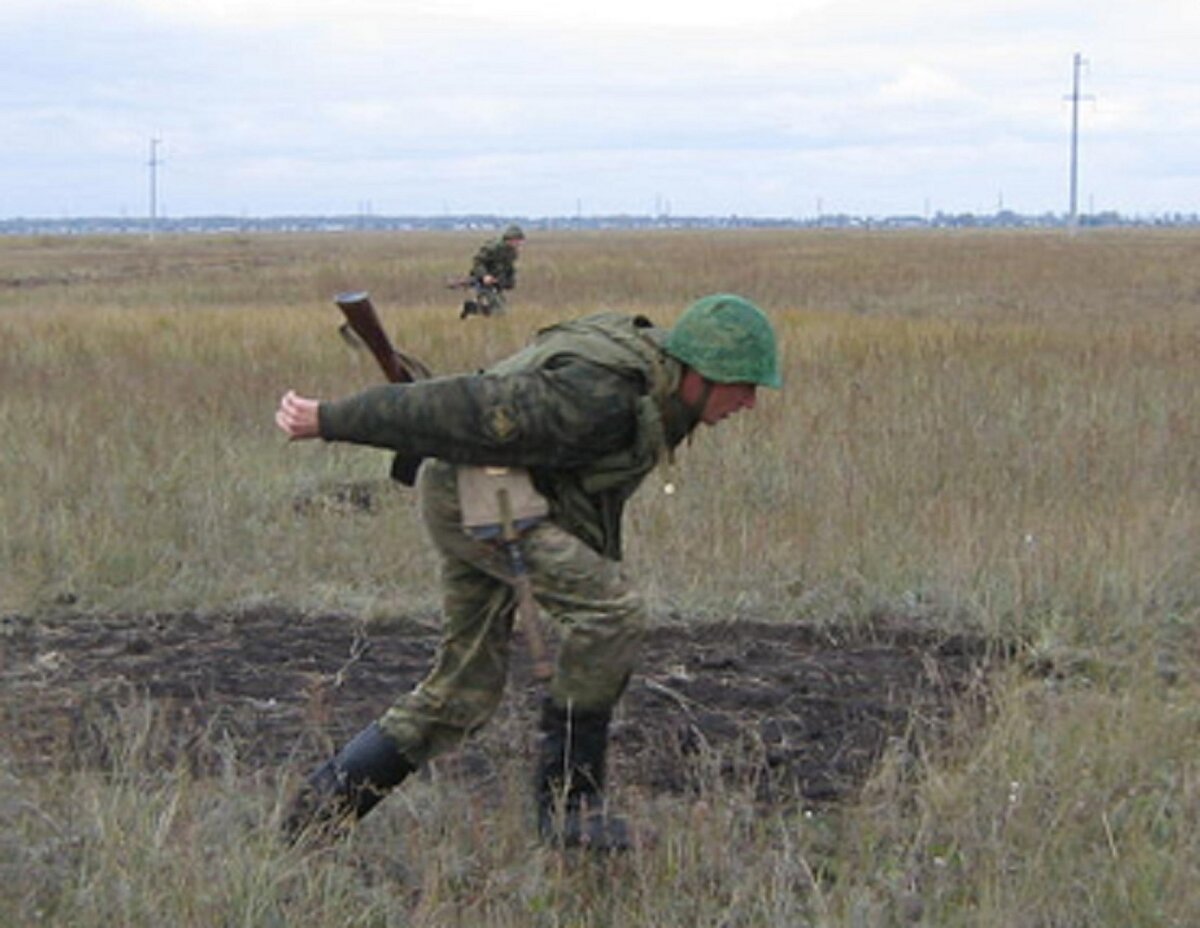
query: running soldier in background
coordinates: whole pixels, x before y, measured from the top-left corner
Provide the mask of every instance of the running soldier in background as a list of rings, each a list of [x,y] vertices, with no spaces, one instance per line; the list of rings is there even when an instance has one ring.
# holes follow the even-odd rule
[[[775,333],[764,312],[742,297],[716,293],[692,304],[669,331],[656,328],[646,317],[602,313],[544,328],[526,348],[481,373],[375,387],[341,401],[323,402],[288,391],[281,399],[275,422],[289,437],[365,444],[425,458],[417,482],[423,519],[440,559],[445,621],[438,656],[429,675],[310,776],[291,804],[284,823],[289,837],[332,835],[373,808],[385,794],[438,753],[456,746],[494,714],[505,685],[516,602],[511,566],[497,544],[466,531],[459,483],[477,467],[522,469],[547,505],[548,515],[526,527],[517,542],[536,601],[558,631],[559,648],[540,715],[540,739],[534,790],[540,836],[548,843],[604,851],[624,850],[636,837],[622,817],[610,813],[604,803],[606,753],[611,714],[634,669],[646,620],[645,606],[620,565],[622,508],[647,475],[700,424],[712,426],[735,412],[755,407],[757,388],[781,386]]]
[[[517,225],[511,224],[505,228],[500,238],[484,244],[475,255],[466,283],[471,289],[471,293],[464,302],[459,319],[464,319],[471,315],[491,316],[504,314],[506,307],[504,292],[515,287],[516,273],[515,264],[525,240],[523,230]]]

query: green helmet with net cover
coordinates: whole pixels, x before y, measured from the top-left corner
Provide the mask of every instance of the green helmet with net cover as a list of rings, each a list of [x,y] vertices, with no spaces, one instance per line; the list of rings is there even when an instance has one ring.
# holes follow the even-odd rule
[[[506,241],[519,240],[523,241],[526,237],[521,227],[514,223],[508,225],[504,230],[502,234],[502,240]]]
[[[698,300],[688,308],[668,334],[664,346],[666,353],[691,367],[706,379],[719,383],[748,383],[775,388],[782,387],[776,338],[772,325],[762,310],[746,299],[732,294],[712,294]]]

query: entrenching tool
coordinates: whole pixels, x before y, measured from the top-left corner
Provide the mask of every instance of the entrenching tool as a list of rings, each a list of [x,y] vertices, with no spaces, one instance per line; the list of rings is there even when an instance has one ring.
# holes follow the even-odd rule
[[[509,574],[507,578],[516,596],[518,628],[525,637],[533,663],[532,674],[540,683],[549,680],[554,671],[542,632],[532,589],[531,579],[519,544],[522,533],[544,519],[549,513],[548,503],[534,488],[527,472],[521,468],[465,466],[458,467],[458,486],[464,529],[479,540],[498,542],[508,560]]]

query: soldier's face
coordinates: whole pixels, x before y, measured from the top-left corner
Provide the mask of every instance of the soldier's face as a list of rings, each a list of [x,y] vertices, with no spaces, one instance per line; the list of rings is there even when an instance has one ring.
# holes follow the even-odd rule
[[[755,384],[735,383],[733,384],[714,384],[708,398],[701,416],[701,421],[710,426],[741,410],[754,408],[756,399],[756,388]]]
[[[704,406],[700,413],[700,421],[711,427],[731,415],[744,409],[753,409],[756,401],[756,385],[748,383],[736,383],[728,384],[708,382],[695,371],[689,368],[684,375],[680,387],[680,395],[684,402],[693,407],[704,400]],[[708,387],[707,399],[703,398],[706,386]]]

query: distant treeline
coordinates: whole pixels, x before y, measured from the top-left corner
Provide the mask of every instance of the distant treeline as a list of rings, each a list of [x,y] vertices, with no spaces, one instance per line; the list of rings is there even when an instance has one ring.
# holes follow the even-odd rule
[[[930,216],[908,215],[869,217],[841,213],[798,218],[781,217],[630,215],[532,217],[477,214],[434,216],[335,215],[250,217],[246,216],[140,217],[16,218],[0,219],[0,235],[57,235],[185,233],[202,234],[296,232],[427,231],[497,231],[513,220],[532,230],[590,230],[717,229],[743,228],[780,229],[832,228],[841,229],[996,228],[1050,228],[1071,226],[1069,215],[1048,213],[1033,215],[1002,211],[993,214],[937,213]],[[1200,214],[1176,212],[1150,216],[1126,216],[1113,211],[1078,216],[1074,223],[1083,227],[1184,227],[1200,225]]]

